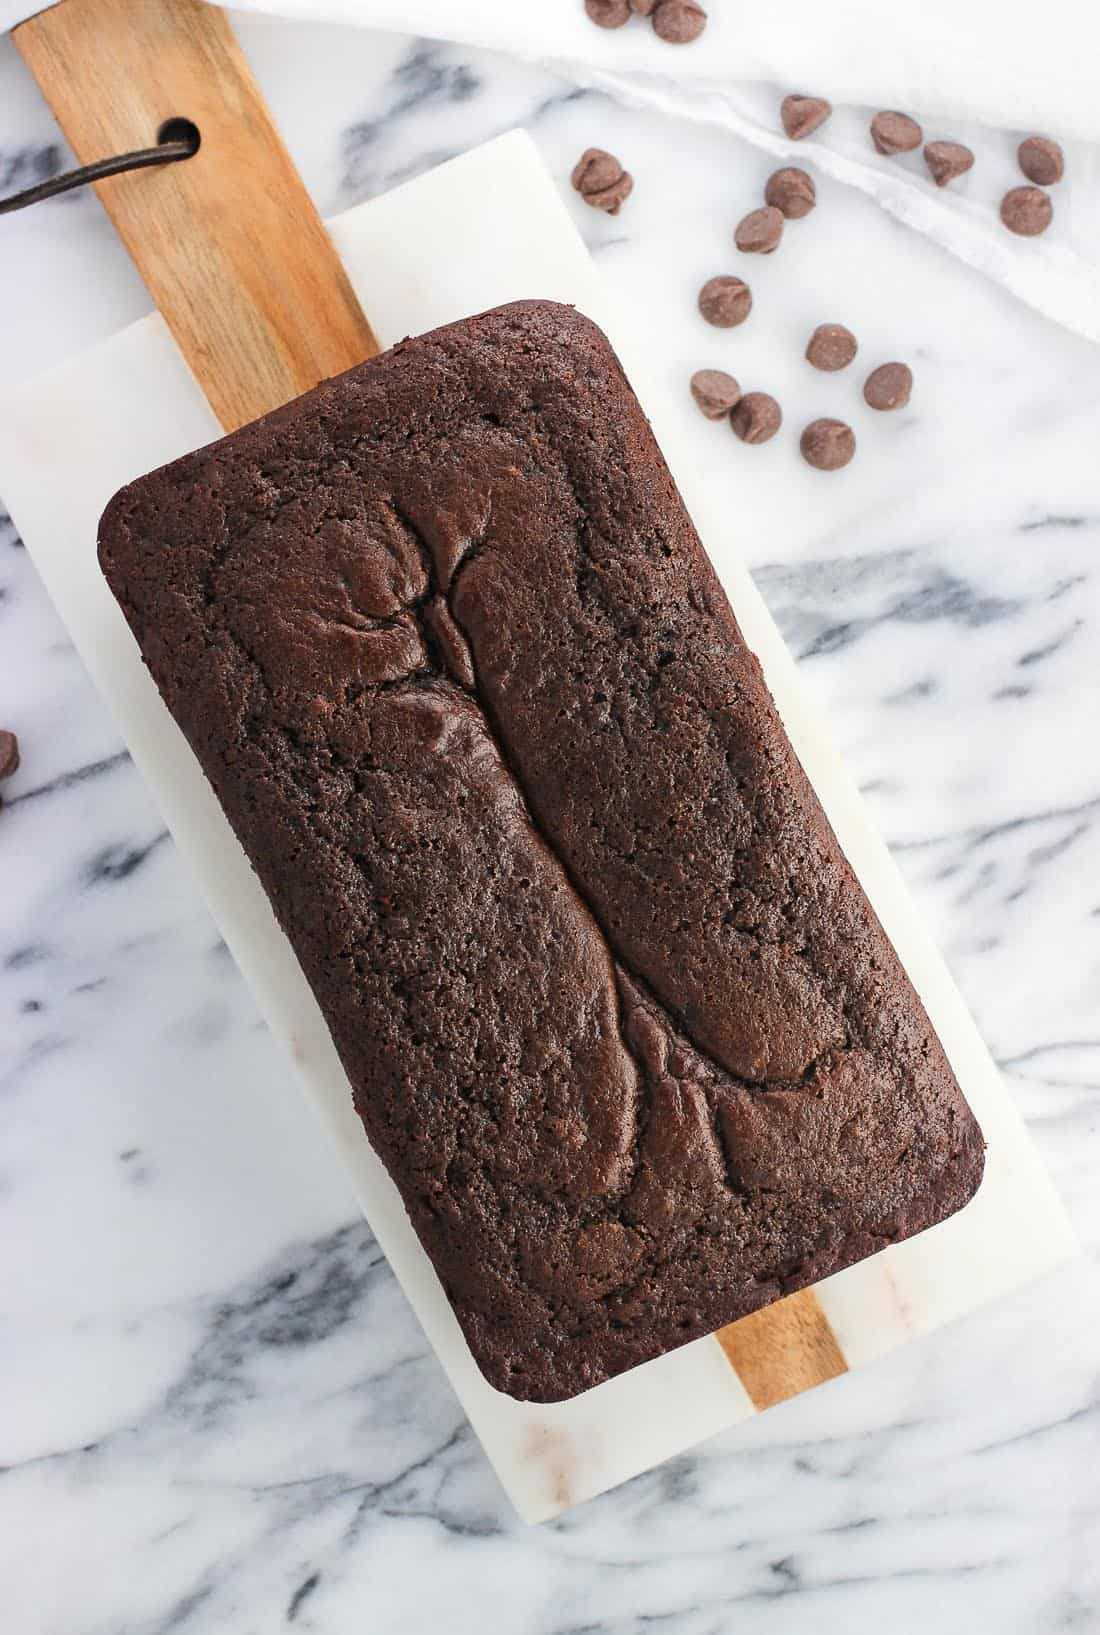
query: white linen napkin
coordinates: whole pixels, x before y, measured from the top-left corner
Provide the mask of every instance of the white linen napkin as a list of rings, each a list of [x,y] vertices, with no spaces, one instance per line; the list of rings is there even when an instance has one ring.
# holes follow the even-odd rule
[[[652,77],[678,87],[686,106],[694,89],[763,81],[847,103],[919,109],[941,118],[961,118],[1003,128],[1035,126],[1051,134],[1100,141],[1100,100],[1096,93],[1095,56],[1087,49],[1100,43],[1100,11],[1086,0],[1047,0],[1040,10],[1032,0],[922,0],[919,5],[884,6],[877,0],[703,0],[709,15],[705,33],[689,47],[674,48],[657,39],[643,18],[615,31],[597,28],[587,19],[581,0],[235,0],[239,8],[456,41],[557,65],[564,71]]]

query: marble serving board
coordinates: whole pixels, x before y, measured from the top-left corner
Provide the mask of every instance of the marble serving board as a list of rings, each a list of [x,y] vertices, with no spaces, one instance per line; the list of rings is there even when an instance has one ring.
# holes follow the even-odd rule
[[[95,561],[98,514],[118,485],[217,436],[220,429],[156,315],[0,401],[0,491],[93,678],[120,719],[126,740],[271,1027],[296,1059],[306,1088],[348,1166],[364,1210],[513,1503],[528,1521],[547,1518],[753,1414],[754,1407],[717,1338],[702,1339],[565,1404],[549,1406],[518,1404],[491,1390],[478,1372],[395,1191],[352,1111],[350,1087],[296,960],[190,751],[161,703]],[[816,1295],[849,1368],[869,1360],[1053,1269],[1076,1253],[1073,1236],[1054,1190],[937,950],[915,916],[902,880],[821,728],[781,638],[738,554],[738,529],[759,526],[701,473],[676,418],[648,383],[636,312],[604,290],[555,188],[526,135],[512,132],[329,223],[361,301],[384,344],[508,300],[537,296],[572,302],[607,329],[626,365],[751,645],[759,656],[788,732],[861,881],[920,993],[989,1143],[987,1172],[980,1194],[962,1215],[817,1285]]]

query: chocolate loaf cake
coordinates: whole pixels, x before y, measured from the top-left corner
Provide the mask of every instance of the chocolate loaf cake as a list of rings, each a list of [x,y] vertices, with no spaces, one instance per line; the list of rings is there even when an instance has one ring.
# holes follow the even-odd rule
[[[615,356],[600,331],[570,309],[534,301],[510,306],[406,342],[266,418],[125,488],[107,508],[100,534],[100,563],[154,675],[255,867],[331,1029],[369,1138],[391,1173],[485,1376],[501,1391],[530,1401],[562,1400],[947,1217],[970,1199],[982,1176],[983,1142],[922,1007],[831,832]]]

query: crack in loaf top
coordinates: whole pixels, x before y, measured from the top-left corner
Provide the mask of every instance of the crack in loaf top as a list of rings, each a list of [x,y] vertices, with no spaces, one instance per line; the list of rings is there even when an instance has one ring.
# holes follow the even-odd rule
[[[521,1398],[558,1400],[699,1335],[953,1212],[981,1179],[981,1139],[928,1022],[810,790],[636,402],[603,335],[569,308],[523,302],[406,342],[262,421],[121,491],[103,519],[100,558],[166,701],[185,731],[273,902],[329,1024],[369,1137],[391,1172],[482,1369],[493,1384]]]

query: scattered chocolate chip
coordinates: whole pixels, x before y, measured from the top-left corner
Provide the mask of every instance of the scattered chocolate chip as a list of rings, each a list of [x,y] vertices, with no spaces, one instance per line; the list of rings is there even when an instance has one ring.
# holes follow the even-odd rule
[[[12,731],[5,729],[0,729],[0,779],[7,778],[16,772],[20,763],[18,739]]]
[[[1051,186],[1060,181],[1064,174],[1064,157],[1062,147],[1052,139],[1041,136],[1030,136],[1020,143],[1017,152],[1018,161],[1021,171],[1031,182],[1044,186]]]
[[[874,146],[880,154],[891,156],[910,151],[920,146],[923,134],[920,125],[906,114],[895,111],[884,111],[875,114],[871,122],[870,129]]]
[[[822,418],[813,422],[804,429],[800,441],[800,449],[804,459],[814,468],[824,471],[839,470],[852,461],[856,448],[856,440],[851,427],[838,419]]]
[[[924,158],[934,181],[938,187],[943,187],[972,168],[975,158],[973,151],[963,144],[951,141],[933,141],[924,146]]]
[[[760,392],[754,392],[744,395],[734,408],[730,416],[733,431],[744,443],[759,444],[769,441],[781,427],[782,413],[779,403],[771,395]]]
[[[816,202],[816,192],[814,182],[807,172],[794,166],[777,170],[768,180],[765,191],[766,204],[779,210],[786,219],[802,219],[812,211]]]
[[[744,217],[735,230],[735,242],[738,249],[746,253],[769,254],[775,250],[782,236],[784,219],[779,209],[769,205],[754,210]]]
[[[585,0],[585,10],[591,21],[603,28],[611,29],[622,26],[629,20],[631,9],[628,0]]]
[[[707,13],[696,0],[659,0],[652,14],[652,26],[659,37],[667,43],[679,44],[692,42],[703,32],[707,23]]]
[[[805,352],[806,359],[817,369],[828,372],[835,372],[848,366],[856,356],[858,345],[856,338],[846,327],[836,324],[824,324],[817,327],[811,336]]]
[[[826,99],[803,95],[787,95],[781,105],[781,119],[784,130],[788,137],[794,140],[801,140],[814,132],[832,115],[832,106]]]
[[[1034,186],[1020,186],[1009,191],[1003,198],[1000,208],[1001,221],[1013,233],[1023,236],[1036,236],[1042,233],[1050,226],[1053,216],[1053,206],[1048,194]]]
[[[649,17],[654,10],[658,0],[629,0],[631,10],[636,14],[645,17]]]
[[[574,168],[571,179],[573,187],[589,205],[613,215],[617,214],[622,204],[632,191],[633,179],[616,157],[603,150],[591,147],[584,152]]]
[[[863,393],[866,402],[871,408],[882,411],[892,410],[906,406],[910,399],[913,381],[912,372],[906,364],[894,361],[886,363],[873,370],[864,384]]]
[[[691,378],[690,386],[692,395],[698,407],[707,418],[717,420],[730,412],[740,400],[742,395],[738,382],[726,372],[713,369],[703,369],[695,373]]]
[[[733,276],[717,276],[708,280],[699,292],[698,300],[699,310],[706,321],[717,327],[724,328],[734,327],[743,323],[751,311],[753,299],[749,286],[740,279]]]

